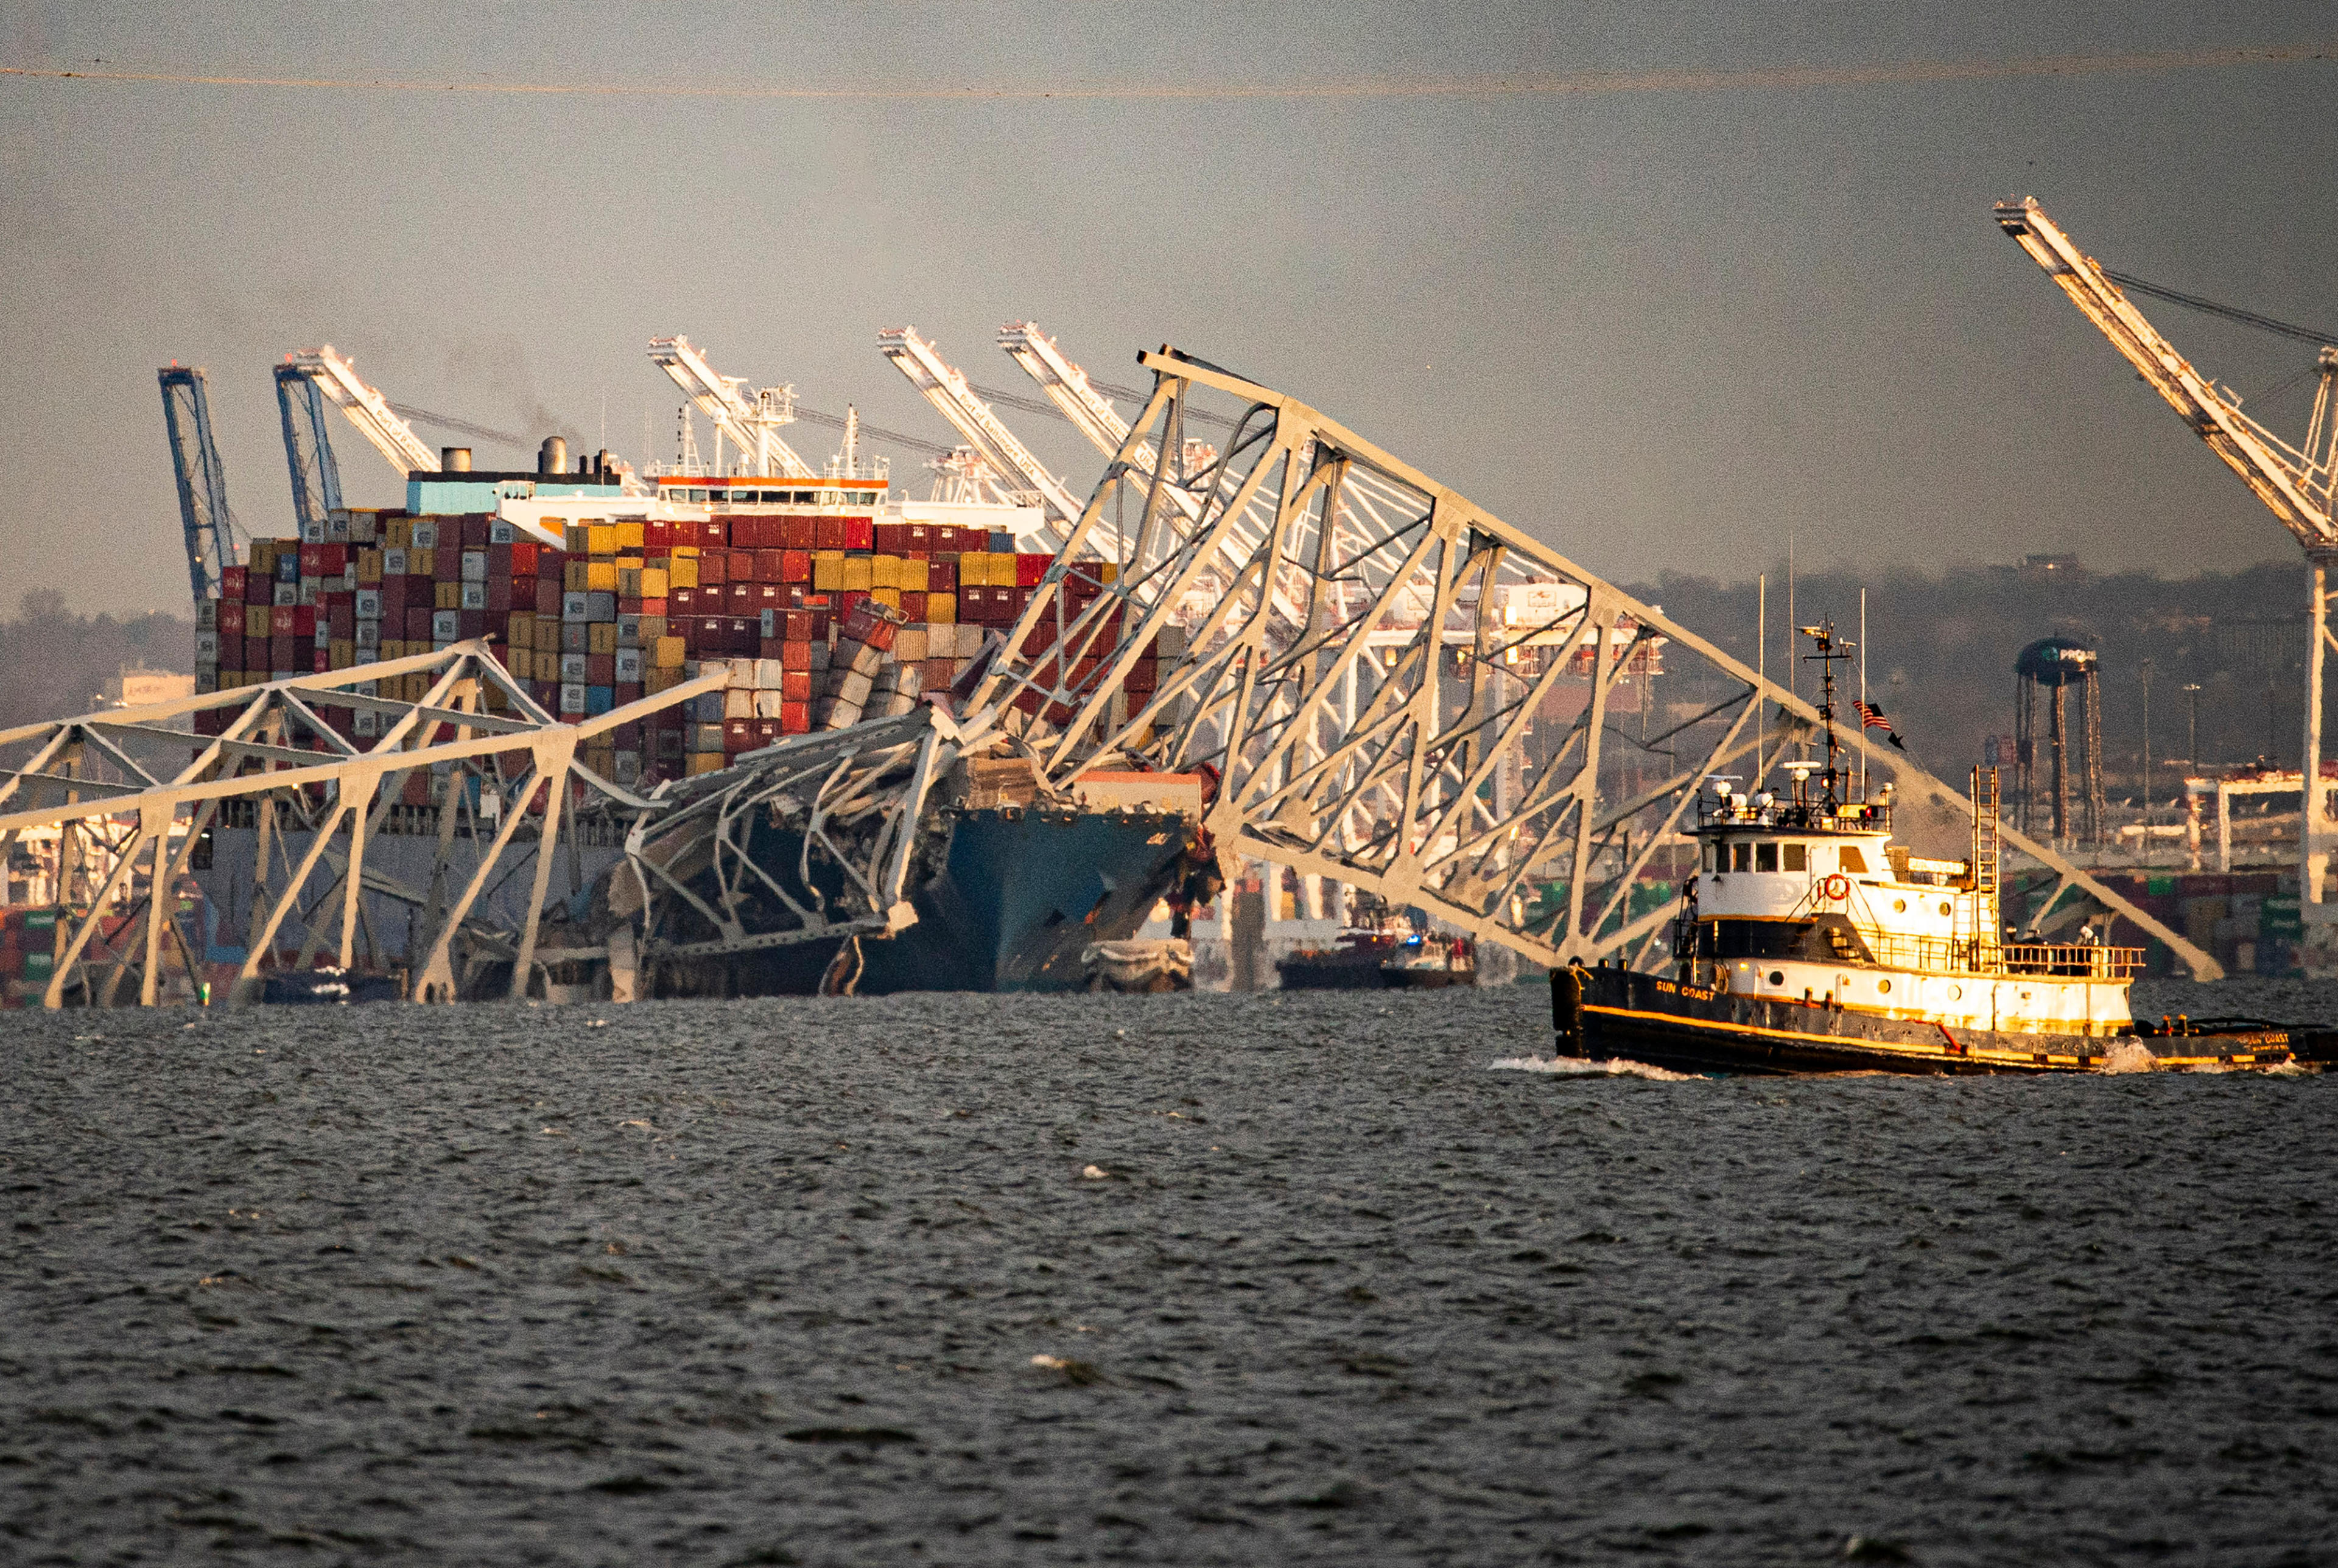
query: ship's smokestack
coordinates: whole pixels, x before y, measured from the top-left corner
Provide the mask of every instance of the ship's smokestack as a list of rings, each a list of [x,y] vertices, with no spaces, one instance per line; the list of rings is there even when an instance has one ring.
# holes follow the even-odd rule
[[[472,453],[469,447],[447,446],[441,450],[442,472],[469,472],[472,468]]]
[[[539,454],[538,473],[544,475],[562,475],[566,469],[566,442],[560,436],[550,436],[544,439]]]

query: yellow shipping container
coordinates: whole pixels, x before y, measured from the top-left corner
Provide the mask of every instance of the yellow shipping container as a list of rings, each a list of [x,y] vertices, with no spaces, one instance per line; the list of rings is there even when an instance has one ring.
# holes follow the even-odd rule
[[[640,592],[638,596],[646,599],[663,599],[668,596],[670,585],[667,570],[659,567],[644,566],[640,573]]]
[[[434,584],[434,608],[437,610],[459,610],[461,606],[461,593],[462,586],[461,583],[437,582]]]
[[[518,611],[508,614],[506,628],[506,639],[509,645],[517,648],[525,647],[531,648],[535,645],[535,626],[536,618],[533,611]]]
[[[618,568],[614,559],[604,560],[594,559],[584,564],[585,583],[584,591],[617,593],[619,584]]]
[[[534,680],[534,652],[532,647],[515,643],[503,654],[503,662],[516,680]]]
[[[814,589],[818,592],[839,592],[846,588],[844,558],[841,552],[823,552],[815,554],[811,562]]]
[[[586,577],[587,563],[580,557],[573,556],[564,563],[564,591],[569,593],[582,593],[586,591]]]
[[[588,527],[588,554],[596,556],[607,555],[613,556],[618,547],[617,527],[612,524],[591,524]]]
[[[617,625],[614,622],[596,622],[587,623],[587,653],[592,654],[614,654],[617,649]]]
[[[699,584],[699,563],[696,558],[676,555],[671,559],[668,572],[670,586],[696,588]]]
[[[414,547],[408,550],[408,576],[428,578],[436,576],[435,548],[427,547]]]
[[[681,669],[648,665],[643,670],[644,695],[653,695],[663,692],[682,682],[683,677]]]
[[[669,636],[658,637],[653,652],[653,667],[661,669],[682,670],[686,657],[685,641],[681,636]]]
[[[388,520],[384,526],[383,544],[385,548],[408,548],[411,542],[411,520],[404,515]]]
[[[722,753],[693,753],[687,754],[686,777],[696,777],[722,770],[725,759]]]
[[[590,544],[588,525],[582,523],[560,524],[564,551],[566,554],[580,556],[589,553]],[[559,524],[561,520],[546,518],[546,525]]]
[[[899,589],[901,585],[900,575],[901,558],[890,554],[878,554],[870,557],[871,589]]]
[[[329,670],[338,671],[351,668],[354,662],[354,644],[352,641],[335,639],[328,642],[328,665]]]
[[[886,587],[872,587],[869,591],[870,598],[874,601],[898,610],[900,606],[900,597],[899,589]]]
[[[382,554],[379,549],[365,548],[358,552],[358,580],[360,584],[378,584],[382,577]]]
[[[956,624],[957,596],[953,593],[928,593],[927,600],[927,620],[929,624]]]
[[[871,562],[868,556],[848,555],[842,563],[842,578],[840,586],[843,591],[866,591],[871,587]]]
[[[638,599],[643,597],[643,571],[639,566],[621,566],[616,571],[616,592],[621,599]]]

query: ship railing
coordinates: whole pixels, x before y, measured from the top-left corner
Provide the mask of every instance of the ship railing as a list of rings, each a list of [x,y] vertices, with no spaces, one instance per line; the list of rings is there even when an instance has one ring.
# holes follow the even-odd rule
[[[1998,944],[1978,939],[1891,935],[1862,930],[1860,934],[1874,961],[1880,965],[1923,973],[1967,975],[2040,975],[2111,981],[2129,980],[2143,968],[2145,949],[2080,944]]]
[[[1875,803],[1843,803],[1830,808],[1822,802],[1776,801],[1766,807],[1759,806],[1744,796],[1732,796],[1728,805],[1700,799],[1696,819],[1700,828],[1754,827],[1832,832],[1890,831],[1891,807]]]

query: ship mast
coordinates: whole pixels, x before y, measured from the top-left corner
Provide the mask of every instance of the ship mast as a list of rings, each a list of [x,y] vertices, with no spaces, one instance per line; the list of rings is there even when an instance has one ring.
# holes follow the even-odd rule
[[[1842,750],[1834,725],[1835,663],[1850,659],[1855,643],[1837,637],[1831,618],[1819,624],[1797,628],[1802,633],[1813,639],[1816,652],[1803,656],[1806,662],[1820,662],[1822,669],[1820,715],[1824,732],[1827,761],[1822,774],[1824,804],[1830,815],[1843,802],[1838,785],[1844,774],[1839,760]]]

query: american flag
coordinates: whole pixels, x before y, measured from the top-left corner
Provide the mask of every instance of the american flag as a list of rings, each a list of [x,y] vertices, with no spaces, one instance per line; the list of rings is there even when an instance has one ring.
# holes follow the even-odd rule
[[[1883,729],[1890,744],[1904,751],[1905,745],[1890,720],[1880,709],[1863,701],[1855,701],[1853,705],[1861,718],[1864,728]]]

